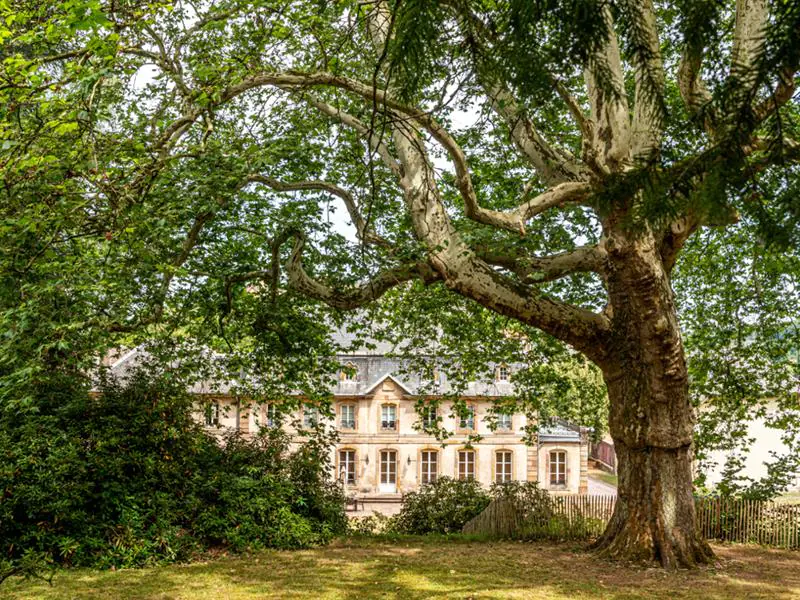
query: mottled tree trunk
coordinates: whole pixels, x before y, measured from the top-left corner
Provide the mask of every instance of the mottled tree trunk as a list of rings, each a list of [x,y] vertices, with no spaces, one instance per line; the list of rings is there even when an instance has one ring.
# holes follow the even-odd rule
[[[695,416],[688,395],[688,377],[669,277],[654,237],[646,234],[630,239],[618,233],[609,236],[606,245],[609,258],[608,285],[612,310],[612,328],[608,360],[603,366],[610,399],[610,430],[617,452],[619,476],[619,497],[612,520],[596,546],[604,556],[626,559],[657,561],[667,567],[689,567],[713,559],[712,550],[696,529],[692,477],[692,434]]]

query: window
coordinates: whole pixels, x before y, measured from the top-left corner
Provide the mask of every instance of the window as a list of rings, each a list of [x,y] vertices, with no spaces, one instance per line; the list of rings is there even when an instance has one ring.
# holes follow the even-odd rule
[[[503,483],[511,481],[512,477],[512,451],[497,451],[495,457],[496,457],[495,472],[495,481],[498,483]]]
[[[496,429],[499,431],[511,431],[513,426],[512,425],[512,416],[508,414],[497,414],[497,425]]]
[[[356,485],[356,451],[347,449],[349,450],[340,450],[339,455],[339,477],[342,482],[347,485]]]
[[[435,450],[423,450],[420,455],[421,463],[421,467],[420,480],[421,484],[435,483],[438,477],[438,452]]]
[[[435,388],[439,388],[442,384],[443,376],[441,372],[438,368],[434,366],[432,375],[433,384]]]
[[[268,404],[266,408],[266,412],[265,423],[267,427],[275,427],[278,422],[278,412],[276,404]]]
[[[462,480],[475,478],[475,452],[471,450],[460,450],[458,453],[458,479]]]
[[[383,404],[381,407],[381,430],[397,430],[397,406],[394,404]]]
[[[340,410],[340,428],[353,430],[356,428],[355,405],[353,404],[342,404]]]
[[[475,406],[467,406],[467,417],[461,417],[459,423],[459,428],[465,430],[475,430]]]
[[[550,481],[550,485],[563,486],[567,485],[567,455],[565,451],[551,451],[549,461]]]
[[[205,406],[205,425],[211,427],[215,427],[219,426],[220,407],[219,402],[214,401]]]
[[[348,362],[345,366],[340,373],[340,381],[345,382],[357,381],[358,372],[357,368],[352,362]]]
[[[312,428],[316,426],[319,420],[319,413],[317,407],[305,406],[303,413],[303,424],[305,428]]]
[[[500,382],[506,382],[509,380],[509,376],[510,372],[506,364],[502,364],[497,367],[496,372],[496,380]]]
[[[382,450],[380,453],[380,484],[379,488],[382,493],[392,493],[396,492],[397,466],[397,453],[393,450]]]
[[[426,429],[431,429],[436,427],[438,420],[438,411],[436,405],[426,405],[423,409],[422,415],[423,427]]]

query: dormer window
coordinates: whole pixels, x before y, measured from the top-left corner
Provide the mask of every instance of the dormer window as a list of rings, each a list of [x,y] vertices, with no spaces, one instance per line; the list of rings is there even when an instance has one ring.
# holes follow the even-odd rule
[[[352,382],[357,381],[358,374],[358,370],[356,366],[352,363],[348,362],[340,372],[340,382]]]
[[[507,365],[503,364],[496,367],[496,381],[501,382],[509,382],[510,370]]]

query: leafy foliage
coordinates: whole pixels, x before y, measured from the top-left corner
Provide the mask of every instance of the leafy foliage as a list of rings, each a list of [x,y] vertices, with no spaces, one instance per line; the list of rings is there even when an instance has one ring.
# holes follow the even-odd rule
[[[102,378],[98,394],[90,394],[74,377],[52,380],[36,391],[38,412],[21,419],[7,410],[2,413],[0,487],[4,491],[0,511],[0,552],[5,565],[26,562],[32,552],[56,564],[129,567],[186,559],[209,548],[222,547],[237,551],[263,547],[298,548],[322,544],[345,530],[344,499],[340,488],[329,478],[323,446],[310,445],[292,453],[280,428],[268,429],[250,442],[232,435],[221,444],[203,432],[191,417],[192,401],[180,379],[140,371],[124,384]]]
[[[447,477],[440,477],[434,483],[423,486],[419,491],[405,495],[400,513],[395,516],[392,528],[395,532],[404,534],[459,533],[467,521],[481,513],[490,502],[490,496],[480,483],[472,479],[459,480]]]

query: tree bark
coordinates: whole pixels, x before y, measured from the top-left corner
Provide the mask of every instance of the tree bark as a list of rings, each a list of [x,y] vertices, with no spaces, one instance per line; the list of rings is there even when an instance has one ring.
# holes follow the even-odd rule
[[[610,404],[609,424],[618,459],[619,485],[616,508],[608,527],[595,546],[603,556],[627,560],[657,561],[666,567],[690,567],[713,560],[713,553],[696,528],[692,469],[694,412],[689,399],[687,369],[668,272],[659,251],[658,239],[650,233],[637,233],[632,238],[619,230],[607,236],[606,245],[609,257],[607,282],[611,304],[612,322],[608,360],[602,367],[608,388]]]

